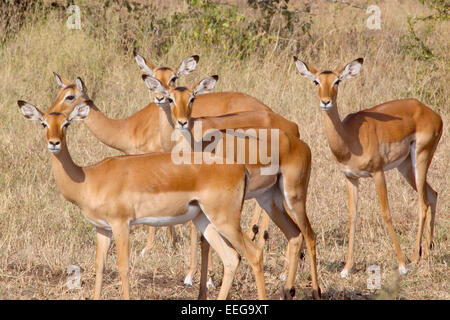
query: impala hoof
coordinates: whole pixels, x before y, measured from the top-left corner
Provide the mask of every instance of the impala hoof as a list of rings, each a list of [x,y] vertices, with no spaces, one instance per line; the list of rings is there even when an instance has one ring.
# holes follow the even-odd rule
[[[215,286],[211,278],[210,277],[206,284],[207,288],[210,289],[215,289]]]
[[[318,290],[313,290],[313,299],[316,300],[321,300],[322,295],[321,294],[321,290],[319,286]]]
[[[399,270],[399,274],[402,275],[404,275],[408,273],[408,269],[403,265],[400,265],[398,269]]]
[[[293,300],[293,299],[295,295],[296,291],[294,287],[289,288],[291,289],[284,289],[283,288],[282,295],[283,300]]]
[[[193,279],[192,275],[187,275],[184,281],[184,285],[188,286],[192,286],[193,284]]]
[[[432,250],[434,249],[434,243],[432,240],[429,246],[429,249]]]
[[[200,293],[197,299],[200,300],[206,300],[207,299],[205,295],[201,294]]]
[[[341,276],[341,278],[348,278],[349,276],[349,272],[350,274],[349,270],[345,269],[343,269],[340,274]]]

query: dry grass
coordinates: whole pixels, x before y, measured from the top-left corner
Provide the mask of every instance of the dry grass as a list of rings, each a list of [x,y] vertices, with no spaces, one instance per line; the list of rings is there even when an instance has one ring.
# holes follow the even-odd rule
[[[439,194],[434,241],[435,247],[430,258],[421,261],[411,273],[400,278],[396,276],[397,265],[392,242],[381,217],[373,182],[362,180],[360,196],[360,219],[357,226],[356,271],[349,280],[341,279],[338,271],[342,268],[346,253],[348,227],[345,182],[332,157],[322,127],[315,89],[309,81],[297,75],[290,50],[269,52],[263,59],[253,58],[239,60],[193,43],[185,47],[175,43],[165,56],[149,56],[156,64],[177,65],[182,58],[195,53],[201,57],[197,72],[179,82],[188,84],[207,75],[220,74],[217,91],[241,91],[256,97],[287,118],[299,124],[301,137],[312,149],[313,163],[307,207],[310,220],[317,235],[318,273],[324,299],[365,299],[379,297],[393,299],[450,299],[449,265],[450,261],[450,213],[448,165],[450,152],[448,92],[448,22],[440,23],[428,43],[445,58],[428,71],[426,62],[415,61],[401,50],[398,37],[406,31],[406,14],[420,14],[425,10],[414,0],[379,2],[382,12],[382,31],[371,31],[364,26],[368,15],[362,10],[350,7],[338,10],[336,5],[325,1],[314,2],[312,33],[314,37],[297,56],[320,69],[337,68],[362,55],[365,59],[362,75],[341,85],[339,101],[341,116],[388,100],[407,97],[418,98],[440,113],[444,121],[444,132],[428,174],[428,181]],[[71,79],[81,75],[99,108],[111,118],[120,118],[132,114],[147,104],[150,99],[131,54],[120,47],[120,35],[112,32],[103,39],[95,38],[85,32],[67,30],[60,16],[51,14],[48,19],[28,24],[0,49],[0,299],[84,299],[92,297],[94,280],[95,230],[83,219],[79,209],[64,200],[56,188],[51,172],[41,127],[25,121],[16,106],[16,100],[23,99],[46,109],[55,98],[57,87],[51,72],[55,71]],[[195,299],[197,295],[198,275],[192,288],[183,286],[183,279],[188,263],[187,228],[180,226],[181,239],[175,249],[168,248],[167,233],[158,230],[155,249],[142,259],[138,255],[146,240],[146,229],[138,226],[132,230],[131,259],[131,293],[133,299]],[[412,255],[417,223],[417,196],[397,172],[387,171],[388,189],[394,227],[406,256]],[[106,156],[119,154],[97,141],[82,124],[76,124],[69,131],[68,144],[76,163],[83,165],[95,163]],[[266,285],[269,297],[277,299],[281,285],[278,277],[282,269],[286,242],[278,229],[271,223],[269,240],[264,251]],[[231,299],[256,299],[256,290],[250,266],[244,260],[235,279]],[[121,291],[113,245],[109,256],[103,294],[104,299],[120,299]],[[306,259],[301,261],[297,279],[297,299],[310,299],[309,265]],[[366,289],[366,268],[374,263],[381,267],[383,291],[372,292]],[[66,268],[75,264],[82,268],[82,287],[77,290],[68,290]],[[252,204],[248,202],[243,213],[242,227],[247,229]],[[222,267],[215,255],[215,283],[219,287]],[[217,296],[217,290],[209,293],[210,298]],[[175,7],[174,1],[168,1],[169,6]]]

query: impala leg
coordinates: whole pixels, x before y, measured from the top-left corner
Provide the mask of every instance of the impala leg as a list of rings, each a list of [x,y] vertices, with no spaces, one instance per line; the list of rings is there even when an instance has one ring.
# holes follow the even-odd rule
[[[427,211],[427,216],[425,224],[426,230],[426,240],[424,254],[425,259],[429,254],[429,250],[433,248],[433,242],[434,226],[437,204],[437,197],[438,195],[436,191],[434,190],[427,184],[427,193],[428,199],[430,203],[430,207]]]
[[[201,256],[200,283],[198,300],[206,300],[208,270],[210,253],[211,253],[210,246],[207,240],[205,239],[203,235],[200,238]]]
[[[257,246],[242,230],[240,226],[242,204],[242,200],[240,201],[230,202],[226,208],[219,206],[221,204],[211,201],[203,202],[200,205],[204,213],[218,231],[234,248],[243,253],[251,265],[254,275],[259,299],[266,299],[265,284],[263,270],[263,256],[262,249]],[[210,240],[210,243],[213,247],[213,243]]]
[[[250,238],[244,233],[240,230],[240,234],[233,229],[229,229],[236,235],[236,238],[230,241],[237,249],[242,251],[250,263],[253,270],[254,275],[257,287],[258,299],[263,300],[267,299],[265,288],[265,283],[263,269],[263,254],[262,249],[252,242]]]
[[[418,184],[424,182],[426,188],[426,192],[422,198],[426,199],[427,208],[425,225],[426,229],[426,236],[424,254],[424,258],[427,258],[429,255],[429,251],[434,246],[432,241],[434,232],[434,226],[437,204],[437,197],[438,195],[436,191],[432,189],[426,181],[427,173],[442,132],[441,132],[436,140],[434,140],[434,146],[426,150],[424,150],[419,154],[417,158]]]
[[[288,243],[287,252],[288,262],[287,277],[283,289],[283,298],[288,299],[292,299],[295,294],[295,289],[293,285],[294,283],[297,270],[300,253],[300,245],[302,236],[298,227],[294,221],[289,216],[283,206],[282,198],[280,190],[274,187],[273,188],[257,198],[259,204],[268,214],[272,220],[281,230],[287,239]]]
[[[428,200],[430,204],[429,208],[427,209],[425,222],[426,234],[426,243],[424,252],[424,256],[427,256],[432,246],[432,240],[434,228],[434,220],[436,211],[437,199],[437,194],[435,190],[427,183],[425,183]],[[399,171],[415,191],[417,191],[417,188],[415,178],[415,170],[412,165],[411,156],[409,156],[404,162],[397,167]],[[420,252],[420,246],[419,248],[419,254]]]
[[[437,205],[437,201],[438,195],[436,191],[431,188],[428,183],[426,183],[427,193],[429,203],[431,207],[427,210],[426,227],[426,246],[424,251],[424,255],[426,258],[429,254],[429,250],[433,248],[433,239],[435,218]],[[428,154],[428,159],[426,168],[426,172],[431,164],[432,158],[442,135],[442,126],[441,130],[438,135],[434,141],[434,146],[430,150]],[[425,181],[426,179],[426,174],[425,175]]]
[[[424,251],[424,256],[428,256],[429,252],[429,246],[431,245],[432,223],[434,224],[434,214],[437,197],[433,198],[434,206],[434,210],[431,210],[428,194],[433,195],[432,189],[428,191],[428,186],[426,182],[426,178],[429,165],[431,161],[430,152],[426,149],[425,149],[417,153],[416,160],[416,166],[415,170],[416,174],[416,181],[419,203],[419,218],[417,234],[414,252],[412,260],[412,263],[417,263],[420,259],[422,235],[425,224],[427,221],[427,245]]]
[[[177,239],[176,240],[176,235],[175,231],[174,226],[168,226],[168,230],[167,230],[169,235],[170,243],[173,248],[175,248]]]
[[[258,299],[262,300],[267,298],[265,290],[265,284],[263,270],[263,253],[261,248],[260,248],[239,228],[230,224],[225,225],[216,226],[220,232],[220,233],[224,235],[234,248],[243,253],[249,262],[252,268],[254,275],[256,283],[258,295]]]
[[[349,224],[348,244],[347,257],[346,263],[341,273],[341,277],[346,278],[349,274],[353,266],[354,260],[354,249],[355,233],[357,221],[358,211],[358,186],[359,182],[357,179],[353,179],[347,178],[346,180],[347,184],[348,198]]]
[[[100,300],[103,281],[103,274],[105,263],[106,265],[107,252],[110,246],[111,232],[103,229],[97,228],[97,235],[96,233],[97,239],[96,246],[95,267],[95,271],[96,275],[94,291],[94,300]]]
[[[211,273],[213,269],[212,253],[211,249],[210,251],[209,249],[208,256],[208,275],[210,271]],[[215,287],[215,286],[213,282],[211,277],[210,276],[206,284],[209,289],[214,289]]]
[[[198,245],[197,236],[197,230],[194,224],[191,220],[189,223],[190,227],[190,267],[188,272],[185,278],[184,283],[186,285],[192,285],[193,277],[196,272],[198,263],[197,252]]]
[[[217,300],[223,300],[227,299],[236,271],[240,262],[240,257],[236,250],[228,244],[218,232],[215,227],[203,213],[200,213],[193,221],[198,230],[202,233],[205,238],[218,254],[224,266],[224,273],[221,286]],[[206,256],[206,252],[202,252],[202,263],[207,261]],[[206,286],[201,283],[201,287],[204,293],[206,299]],[[202,273],[201,277],[206,281],[206,274]],[[202,264],[202,271],[206,270],[205,266]]]
[[[316,236],[310,225],[309,220],[306,214],[306,202],[302,199],[290,198],[289,203],[291,210],[295,215],[297,223],[305,240],[308,253],[310,260],[310,269],[314,299],[320,299],[321,295],[320,288],[318,284],[317,271],[316,248]],[[298,256],[296,263],[298,263]]]
[[[125,222],[119,222],[111,226],[112,230],[117,249],[118,267],[123,289],[123,295],[124,299],[128,300],[130,299],[129,292],[129,281],[128,277],[129,263],[129,225]]]
[[[399,272],[406,275],[407,271],[405,263],[405,258],[396,237],[395,232],[392,225],[392,221],[390,212],[389,207],[387,191],[385,176],[383,171],[376,171],[373,176],[381,208],[381,213],[393,241],[398,261],[399,267]]]
[[[147,243],[143,250],[141,251],[140,256],[142,257],[144,256],[146,251],[148,251],[152,249],[154,245],[154,240],[156,229],[155,227],[151,226],[149,226],[148,229],[148,234]]]
[[[295,218],[297,224],[300,229],[301,233],[305,239],[307,249],[310,261],[310,269],[313,293],[313,299],[320,299],[321,293],[320,288],[318,283],[317,272],[316,247],[316,236],[311,227],[309,220],[307,216],[306,207],[307,190],[309,179],[309,167],[305,165],[303,171],[291,175],[287,170],[283,175],[282,182],[283,190],[285,197],[286,203]],[[298,264],[299,255],[294,263]],[[300,247],[297,251],[300,252]]]
[[[290,253],[289,243],[288,243],[285,257],[285,261],[283,269],[284,270],[280,276],[280,280],[285,281],[287,280],[287,276],[289,271],[289,251]],[[300,249],[299,255],[299,259],[303,259],[304,256],[302,251],[303,247],[303,243],[304,237],[300,234],[301,235],[299,239],[299,251]],[[286,203],[285,199],[283,199],[283,205],[286,211],[289,215],[293,222],[295,219],[292,214],[287,204]]]

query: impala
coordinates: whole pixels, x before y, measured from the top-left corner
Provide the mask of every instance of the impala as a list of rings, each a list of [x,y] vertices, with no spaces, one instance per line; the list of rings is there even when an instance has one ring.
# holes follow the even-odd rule
[[[170,154],[162,153],[143,155],[128,155],[107,158],[92,166],[80,167],[74,163],[67,148],[65,136],[67,128],[73,121],[86,119],[92,106],[93,102],[81,102],[69,113],[52,111],[44,113],[34,106],[23,101],[17,101],[21,111],[27,119],[38,121],[45,127],[47,147],[51,154],[52,171],[58,188],[65,198],[79,207],[86,219],[97,228],[97,244],[95,262],[96,276],[94,294],[94,299],[99,299],[101,294],[103,271],[111,237],[113,236],[117,247],[118,267],[122,283],[124,299],[129,299],[128,267],[129,263],[129,234],[131,225],[146,224],[154,226],[163,226],[179,224],[191,220],[218,253],[224,264],[223,284],[219,293],[218,299],[226,299],[237,267],[240,260],[235,248],[242,252],[251,264],[257,285],[258,298],[262,299],[266,298],[262,268],[262,250],[240,229],[240,216],[247,185],[245,168],[241,165],[176,165],[172,163]]]
[[[304,235],[310,260],[312,286],[314,298],[320,298],[320,290],[317,279],[316,256],[315,241],[316,237],[310,225],[306,212],[306,198],[311,166],[311,153],[308,145],[295,136],[283,131],[285,119],[271,111],[248,111],[214,117],[193,118],[192,113],[195,108],[195,101],[204,96],[199,94],[212,89],[215,85],[218,77],[214,76],[203,79],[191,88],[183,87],[167,87],[157,79],[151,76],[144,75],[143,80],[150,90],[164,97],[159,104],[165,109],[165,123],[160,123],[161,133],[161,139],[165,139],[168,145],[179,146],[180,141],[171,139],[176,136],[176,132],[183,132],[188,141],[188,148],[197,138],[192,134],[201,126],[201,137],[212,130],[216,140],[224,139],[219,159],[225,158],[228,164],[243,159],[250,178],[246,199],[255,198],[259,204],[282,231],[288,240],[288,264],[287,279],[283,291],[284,298],[292,298],[295,293],[293,286],[303,238]],[[277,156],[278,165],[275,172],[268,173],[268,169],[273,169],[269,163],[263,161],[263,152],[260,148],[265,148],[271,155],[272,160]],[[247,130],[242,137],[226,134],[222,132],[229,128]],[[257,144],[256,157],[252,157],[251,141],[256,139],[266,145]],[[270,134],[261,135],[258,127],[265,132],[270,128]],[[231,145],[229,141],[233,142],[235,138],[245,140]],[[243,154],[243,158],[239,159],[238,154]],[[190,148],[182,150],[189,153]],[[293,216],[297,224],[289,217]],[[201,142],[201,149],[206,146]]]
[[[426,244],[423,256],[428,256],[432,243],[437,198],[437,194],[426,181],[427,172],[442,133],[443,125],[441,117],[422,103],[415,99],[394,100],[349,115],[341,122],[337,106],[338,85],[341,81],[359,75],[363,61],[362,57],[353,61],[338,71],[319,71],[294,57],[296,67],[301,75],[313,81],[318,88],[321,111],[328,143],[334,157],[339,164],[346,178],[348,194],[349,224],[349,244],[346,264],[341,272],[341,277],[347,277],[352,270],[355,232],[358,210],[358,182],[360,178],[373,177],[381,207],[381,213],[393,241],[401,274],[407,273],[404,256],[396,237],[392,224],[384,172],[396,167],[413,189],[417,191],[419,200],[419,218],[417,234],[412,262],[418,262],[421,251],[421,242],[424,226],[426,226]]]

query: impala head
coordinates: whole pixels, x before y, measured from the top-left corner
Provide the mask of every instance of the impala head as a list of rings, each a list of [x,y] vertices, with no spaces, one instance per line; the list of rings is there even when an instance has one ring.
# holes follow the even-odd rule
[[[65,142],[65,135],[67,127],[74,121],[79,121],[84,119],[89,114],[90,108],[87,103],[83,102],[74,107],[70,113],[66,112],[62,112],[50,111],[50,109],[45,113],[41,112],[37,107],[19,99],[18,104],[20,109],[25,118],[29,120],[39,121],[44,128],[46,135],[47,147],[50,152],[57,155]]]
[[[359,58],[349,63],[337,72],[331,71],[325,71],[319,72],[314,68],[301,61],[296,57],[294,57],[295,64],[300,74],[305,77],[311,79],[318,88],[318,92],[320,101],[320,106],[325,112],[336,105],[336,101],[338,90],[338,85],[342,80],[356,76],[360,72],[364,58]]]
[[[170,107],[170,113],[173,124],[176,129],[183,130],[189,129],[190,122],[193,103],[197,95],[209,92],[215,87],[218,79],[218,75],[211,76],[199,81],[196,85],[191,88],[183,87],[177,87],[173,88],[164,86],[163,83],[154,77],[146,75],[141,76],[146,84],[151,91],[164,97],[163,101],[160,102],[156,101],[157,105],[161,107]]]
[[[54,72],[55,79],[57,83],[61,88],[57,95],[56,99],[53,103],[48,110],[48,112],[71,112],[78,105],[83,102],[86,102],[90,100],[87,94],[87,89],[85,86],[83,81],[78,77],[76,78],[75,83],[73,83],[55,73]]]
[[[184,75],[187,75],[194,71],[196,67],[199,60],[199,55],[194,55],[183,60],[179,66],[175,69],[168,67],[157,67],[143,57],[139,55],[134,51],[135,59],[142,72],[157,79],[167,87],[175,88],[175,83],[178,78]],[[164,98],[161,94],[156,94],[155,102],[163,102]]]

